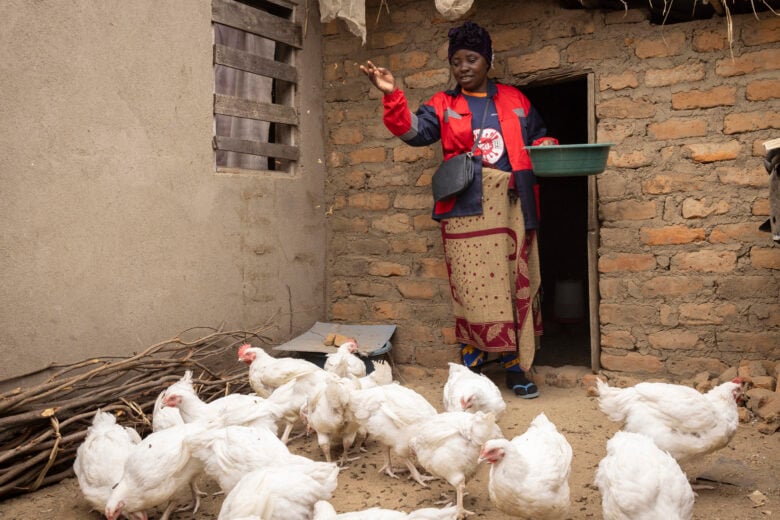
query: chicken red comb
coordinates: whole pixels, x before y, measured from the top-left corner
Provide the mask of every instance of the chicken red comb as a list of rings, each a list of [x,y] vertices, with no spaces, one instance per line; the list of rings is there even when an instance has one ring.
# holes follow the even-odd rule
[[[736,383],[742,385],[744,381],[742,377],[736,377],[730,382]]]
[[[238,354],[239,358],[243,357],[246,351],[250,348],[251,348],[251,344],[247,343],[245,343],[238,348]]]

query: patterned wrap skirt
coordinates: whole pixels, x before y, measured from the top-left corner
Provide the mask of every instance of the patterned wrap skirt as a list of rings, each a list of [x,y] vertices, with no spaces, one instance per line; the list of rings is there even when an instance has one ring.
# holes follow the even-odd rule
[[[518,352],[521,368],[526,371],[532,366],[536,347],[536,337],[543,333],[539,298],[541,281],[536,231],[526,231],[519,199],[508,194],[508,188],[511,176],[509,172],[483,167],[483,215],[443,219],[440,224],[452,298],[457,340],[487,352]]]

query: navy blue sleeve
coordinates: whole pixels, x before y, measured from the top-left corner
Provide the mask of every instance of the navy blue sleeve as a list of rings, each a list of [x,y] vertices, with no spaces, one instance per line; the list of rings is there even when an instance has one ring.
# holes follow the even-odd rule
[[[523,132],[525,141],[525,146],[529,146],[533,145],[534,141],[543,137],[547,137],[547,131],[546,126],[539,112],[531,105],[528,116],[525,119]]]
[[[416,112],[411,114],[411,129],[399,137],[407,144],[414,146],[427,146],[440,140],[440,128],[438,118],[433,107],[423,103]]]

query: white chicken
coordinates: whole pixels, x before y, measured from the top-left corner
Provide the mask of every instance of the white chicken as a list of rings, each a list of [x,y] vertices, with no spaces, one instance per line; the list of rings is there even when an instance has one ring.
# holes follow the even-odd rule
[[[132,446],[141,442],[141,437],[134,429],[117,424],[113,414],[98,409],[95,413],[92,424],[88,429],[85,439],[78,447],[73,467],[79,486],[84,496],[94,509],[102,513],[105,508],[113,487],[121,477],[125,461]],[[145,518],[142,512],[126,514],[126,518]]]
[[[334,464],[321,463],[325,466],[286,464],[255,470],[243,476],[224,500],[217,520],[236,520],[244,518],[259,518],[263,520],[311,520],[315,504],[321,500],[329,500],[337,485],[338,467]],[[329,469],[327,475],[317,475],[316,479],[312,474],[322,472],[323,467]]]
[[[216,480],[223,492],[229,493],[243,476],[253,471],[275,465],[287,465],[312,466],[311,477],[322,478],[325,484],[332,470],[332,464],[312,460],[304,456],[291,453],[285,444],[268,430],[243,426],[211,427],[207,424],[206,429],[188,437],[186,441],[193,453],[204,465],[204,472]],[[319,473],[313,470],[319,467]]]
[[[326,501],[320,501],[315,504],[313,520],[456,520],[457,516],[457,508],[453,506],[441,508],[423,508],[407,513],[386,509],[376,507],[358,511],[349,512],[338,514],[330,503]]]
[[[736,379],[721,384],[704,394],[690,387],[675,384],[643,382],[628,388],[610,387],[607,383],[597,380],[600,408],[611,421],[624,422],[623,430],[643,434],[651,438],[661,450],[668,452],[679,462],[689,461],[726,446],[737,430],[738,424],[738,402],[742,395],[741,380]]]
[[[358,345],[353,339],[340,345],[335,352],[327,354],[323,369],[335,373],[341,377],[354,376],[359,378],[366,376],[367,369],[365,363],[360,357],[355,354],[358,352]]]
[[[458,411],[437,414],[419,423],[414,429],[415,433],[410,440],[411,449],[419,465],[433,475],[446,481],[456,489],[456,506],[459,517],[474,513],[464,508],[463,501],[466,484],[475,474],[478,466],[482,445],[490,439],[502,437],[501,429],[497,426],[495,416],[492,412],[484,413],[480,411],[473,413]]]
[[[278,431],[277,423],[281,418],[282,411],[280,407],[258,396],[234,393],[225,396],[208,403],[202,401],[195,391],[192,380],[192,372],[187,370],[182,378],[165,390],[162,401],[165,406],[177,407],[185,423],[191,423],[197,421],[219,420],[222,426],[233,425],[243,425],[267,428],[274,432]]]
[[[319,369],[313,372],[297,376],[274,390],[268,397],[267,401],[270,406],[277,410],[277,414],[285,424],[285,428],[281,438],[285,444],[289,441],[291,433],[294,427],[303,417],[304,413],[303,409],[316,393],[329,381],[336,381],[341,380],[336,374]]]
[[[349,451],[362,427],[355,418],[352,410],[349,405],[353,383],[347,379],[337,377],[328,381],[311,396],[301,410],[301,414],[305,417],[308,427],[316,432],[319,445],[327,461],[331,462],[331,438],[339,439],[343,450],[339,465],[344,465],[348,460]]]
[[[472,372],[468,367],[455,363],[449,363],[449,374],[443,390],[443,402],[445,410],[449,412],[460,411],[467,411],[471,412],[480,411],[494,413],[498,420],[506,409],[506,403],[497,385],[485,375]]]
[[[256,394],[265,398],[274,390],[297,376],[323,370],[315,364],[304,359],[289,357],[281,357],[277,358],[270,355],[261,347],[252,347],[249,343],[239,346],[237,359],[249,365],[248,378],[250,386]]]
[[[106,503],[105,515],[108,520],[116,520],[120,514],[127,514],[139,512],[168,504],[160,520],[168,520],[181,495],[189,490],[195,503],[192,511],[198,510],[199,498],[194,484],[203,470],[202,463],[191,456],[191,451],[184,442],[187,436],[202,430],[203,426],[197,423],[175,426],[152,433],[129,449],[121,477],[114,487]]]
[[[413,432],[412,427],[421,421],[436,414],[437,410],[422,395],[411,389],[395,382],[361,390],[353,390],[350,402],[350,407],[357,421],[370,437],[385,447],[384,464],[379,470],[392,477],[397,478],[393,470],[391,454],[402,459],[414,479],[423,486],[427,486],[411,458],[409,440]]]
[[[618,431],[607,443],[607,455],[600,461],[595,476],[595,483],[602,495],[602,513],[604,520],[633,520],[648,519],[691,520],[694,503],[694,493],[685,475],[678,464],[672,456],[658,448],[650,438],[637,433]]]
[[[166,406],[163,402],[166,393],[165,389],[159,393],[154,405],[152,417],[152,431],[157,431],[168,428],[172,426],[179,425],[184,423],[178,408],[174,407]]]
[[[374,367],[373,371],[362,377],[356,377],[352,376],[351,378],[358,389],[364,389],[382,385],[389,384],[393,382],[392,366],[383,360],[377,360],[372,362]]]
[[[568,481],[571,469],[572,451],[570,444],[543,412],[534,418],[526,432],[511,439],[491,439],[484,444],[479,460],[491,464],[488,487],[491,502],[502,512],[526,520],[549,520],[566,518],[570,505],[570,490]]]

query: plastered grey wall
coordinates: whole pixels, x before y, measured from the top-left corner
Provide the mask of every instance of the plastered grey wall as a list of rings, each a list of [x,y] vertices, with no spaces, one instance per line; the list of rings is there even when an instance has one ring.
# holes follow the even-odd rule
[[[302,155],[295,174],[224,175],[215,173],[211,143],[213,78],[210,0],[75,2],[11,0],[0,3],[0,151],[0,349],[4,361],[0,366],[0,380],[49,365],[106,355],[130,355],[191,327],[250,328],[270,323],[266,334],[279,343],[309,328],[314,321],[323,318],[325,245],[323,187],[320,28],[314,8],[305,35],[305,52],[297,63],[302,73],[299,95]]]

